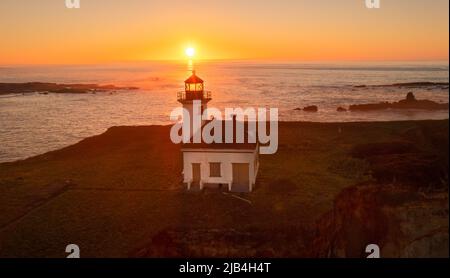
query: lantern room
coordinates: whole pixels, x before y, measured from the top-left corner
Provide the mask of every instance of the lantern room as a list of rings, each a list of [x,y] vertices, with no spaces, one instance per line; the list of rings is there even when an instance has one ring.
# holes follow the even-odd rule
[[[194,100],[200,100],[205,103],[211,100],[211,92],[207,91],[204,90],[204,81],[196,75],[195,71],[193,71],[191,76],[187,79],[185,81],[185,91],[183,92],[179,92],[178,95],[178,101],[182,103],[187,102],[191,102]]]
[[[186,93],[193,92],[191,93],[199,92],[203,92],[204,88],[204,81],[196,75],[195,71],[193,71],[192,75],[187,79],[185,81],[185,89]]]

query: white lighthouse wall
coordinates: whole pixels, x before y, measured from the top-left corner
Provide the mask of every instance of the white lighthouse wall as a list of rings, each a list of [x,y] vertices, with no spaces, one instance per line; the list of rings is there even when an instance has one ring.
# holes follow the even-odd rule
[[[190,136],[191,138],[194,134],[194,123],[193,125],[194,106],[193,102],[186,102],[188,103],[183,103],[183,108],[187,110],[190,116],[189,123],[190,121],[189,131],[190,129]],[[201,102],[199,108],[200,108],[199,111],[195,111],[199,113],[200,113],[200,117],[202,116],[201,113],[205,110],[207,109],[207,103],[203,102]],[[206,120],[201,119],[201,123],[199,128],[205,124],[206,122]]]
[[[202,184],[222,184],[227,185],[233,183],[233,178],[232,163],[249,163],[249,191],[251,191],[255,182],[259,166],[259,162],[257,158],[258,155],[256,150],[252,152],[244,152],[237,150],[228,150],[225,152],[214,152],[202,151],[195,152],[183,151],[183,169],[184,183],[188,184],[192,182],[193,176],[192,163],[200,163],[201,181]],[[221,163],[221,177],[210,177],[210,163]]]

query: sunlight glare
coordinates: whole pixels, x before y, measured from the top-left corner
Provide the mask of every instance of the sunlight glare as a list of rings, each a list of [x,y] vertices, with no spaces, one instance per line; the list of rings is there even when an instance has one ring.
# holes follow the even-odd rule
[[[185,52],[188,57],[192,58],[195,54],[195,49],[191,47],[190,47],[186,49]]]

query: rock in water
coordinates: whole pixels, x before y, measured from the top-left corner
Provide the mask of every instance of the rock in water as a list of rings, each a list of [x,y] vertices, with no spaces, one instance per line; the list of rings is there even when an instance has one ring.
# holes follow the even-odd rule
[[[310,106],[308,106],[303,108],[303,111],[308,112],[318,112],[318,107],[314,105]]]
[[[406,101],[409,102],[415,102],[416,100],[416,99],[413,93],[411,92],[409,92],[406,97]]]
[[[417,100],[412,92],[409,92],[405,99],[393,103],[385,102],[366,104],[351,105],[349,109],[351,111],[368,111],[379,110],[392,109],[409,110],[413,109],[434,111],[439,110],[449,110],[449,103],[438,103],[427,99],[421,100]]]

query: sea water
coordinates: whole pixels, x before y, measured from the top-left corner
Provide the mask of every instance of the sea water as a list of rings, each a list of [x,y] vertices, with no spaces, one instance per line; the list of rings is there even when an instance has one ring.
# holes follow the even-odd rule
[[[418,63],[308,63],[293,62],[209,61],[205,62],[146,62],[102,65],[26,66],[0,66],[0,82],[27,82],[86,83],[113,84],[119,86],[138,86],[140,90],[103,92],[94,94],[43,94],[35,93],[0,95],[0,162],[22,159],[75,143],[86,137],[100,134],[110,127],[120,125],[137,125],[170,124],[170,112],[179,105],[176,92],[183,90],[185,81],[193,67],[205,82],[206,90],[212,91],[212,101],[208,104],[221,110],[229,107],[256,107],[279,108],[279,121],[304,121],[327,122],[414,120],[427,119],[448,119],[448,111],[389,111],[367,112],[336,112],[338,106],[346,108],[350,105],[386,101],[397,101],[404,98],[408,92],[413,92],[418,99],[428,99],[440,102],[449,102],[448,86],[427,86],[415,88],[371,86],[415,82],[449,82],[449,63],[428,62]],[[319,110],[316,114],[293,109],[317,104]]]

